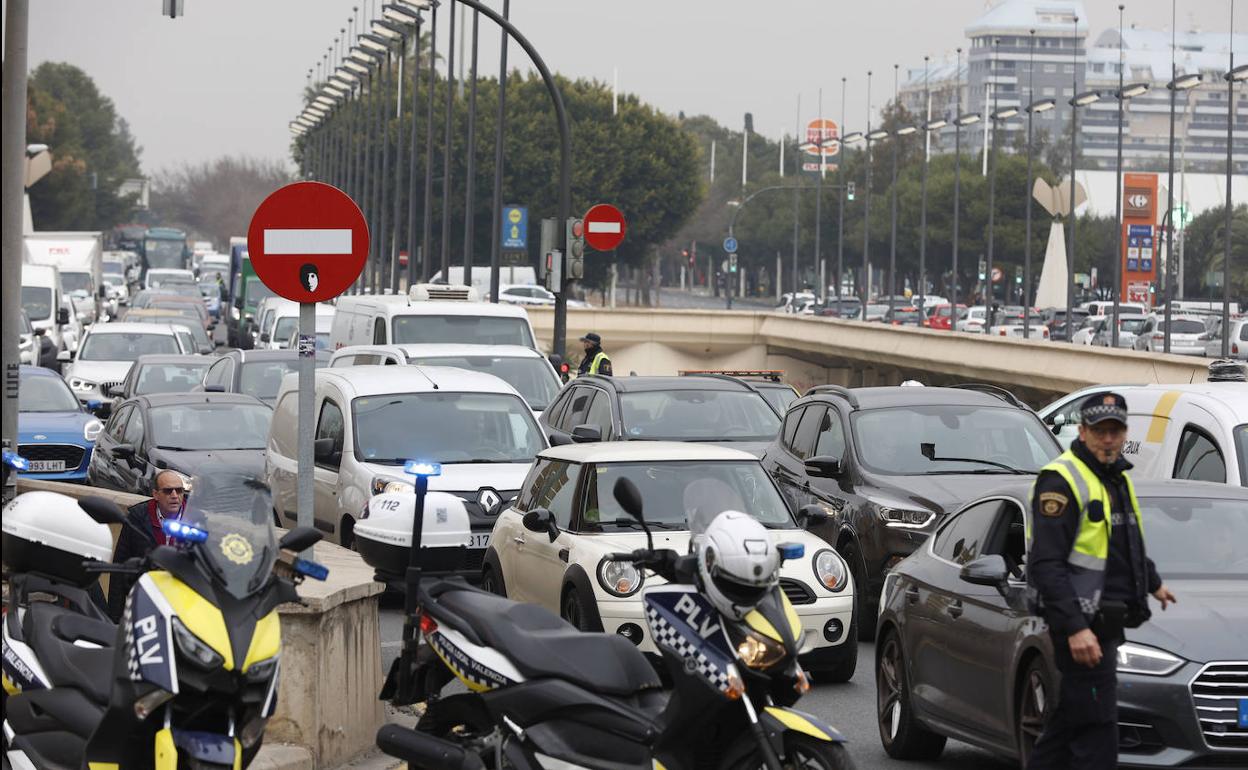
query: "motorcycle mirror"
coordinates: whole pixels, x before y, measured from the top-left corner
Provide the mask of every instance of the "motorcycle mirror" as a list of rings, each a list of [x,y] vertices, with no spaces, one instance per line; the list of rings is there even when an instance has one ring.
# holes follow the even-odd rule
[[[322,539],[322,533],[313,527],[307,526],[301,526],[293,529],[283,535],[279,542],[279,548],[292,551],[297,553],[302,552],[311,547]]]
[[[640,492],[634,483],[629,478],[621,477],[616,482],[613,488],[613,496],[625,512],[638,521],[644,523],[643,504]]]
[[[126,520],[125,512],[116,504],[110,500],[96,496],[79,499],[78,504],[95,522],[103,524],[124,524]]]

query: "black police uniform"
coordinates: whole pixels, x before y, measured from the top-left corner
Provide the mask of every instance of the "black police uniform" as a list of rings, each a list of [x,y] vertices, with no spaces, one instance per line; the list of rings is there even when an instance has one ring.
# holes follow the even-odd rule
[[[1132,511],[1124,473],[1133,466],[1121,457],[1111,465],[1102,464],[1078,438],[1070,450],[1097,475],[1108,490],[1111,503],[1111,530],[1100,613],[1090,621],[1083,613],[1069,575],[1067,560],[1079,530],[1081,511],[1067,482],[1057,472],[1045,471],[1037,479],[1032,502],[1033,536],[1028,561],[1028,580],[1042,601],[1042,612],[1052,636],[1056,665],[1062,676],[1058,703],[1051,708],[1049,720],[1027,763],[1028,770],[1115,768],[1118,744],[1116,689],[1117,646],[1124,640],[1123,627],[1137,627],[1151,616],[1146,597],[1163,584],[1145,550],[1143,538]],[[1094,630],[1103,655],[1099,664],[1091,668],[1073,661],[1067,637],[1087,628]],[[1093,501],[1088,514],[1093,518],[1104,515],[1099,501]],[[1052,501],[1067,501],[1065,505],[1055,506]]]
[[[588,374],[594,360],[597,355],[603,352],[600,335],[590,332],[580,339],[582,340],[592,342],[593,346],[586,352],[580,363],[578,370],[578,375],[583,376]],[[614,375],[609,357],[601,363],[598,373],[603,375],[610,376]]]

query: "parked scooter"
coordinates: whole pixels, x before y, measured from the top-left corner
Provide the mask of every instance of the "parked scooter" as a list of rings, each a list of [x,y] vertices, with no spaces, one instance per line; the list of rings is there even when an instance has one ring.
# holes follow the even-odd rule
[[[111,564],[112,538],[107,525],[133,526],[120,508],[103,498],[75,499],[50,492],[31,491],[15,498],[3,511],[3,559],[12,571],[3,627],[4,749],[13,768],[162,770],[246,768],[259,750],[268,719],[275,711],[281,646],[277,605],[299,600],[295,586],[306,577],[324,579],[328,570],[297,555],[322,537],[312,528],[293,529],[277,543],[271,522],[272,500],[267,486],[249,474],[225,470],[193,480],[184,515],[162,522],[168,541],[144,557]],[[137,576],[120,624],[114,624],[86,592],[100,573]]]
[[[797,660],[801,621],[778,586],[776,575],[781,559],[801,558],[801,545],[773,544],[765,527],[744,513],[724,512],[710,520],[690,521],[696,552],[684,556],[668,549],[654,549],[637,488],[623,478],[614,487],[615,500],[647,531],[648,548],[609,557],[652,571],[669,583],[642,589],[647,621],[673,683],[672,691],[664,691],[653,668],[633,644],[618,635],[580,632],[542,607],[514,602],[455,580],[426,581],[419,589],[420,631],[442,675],[427,667],[420,675],[430,701],[415,731],[390,724],[377,733],[379,748],[415,768],[478,770],[482,768],[533,770],[550,766],[681,770],[703,767],[780,770],[797,767],[839,770],[852,767],[841,733],[817,718],[789,707],[811,687]],[[470,691],[441,698],[436,695],[454,676]]]

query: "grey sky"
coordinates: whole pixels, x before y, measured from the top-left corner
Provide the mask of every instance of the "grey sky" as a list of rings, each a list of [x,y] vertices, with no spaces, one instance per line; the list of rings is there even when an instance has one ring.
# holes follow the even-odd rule
[[[850,3],[839,0],[772,0],[762,3],[733,0],[512,0],[512,19],[542,53],[551,68],[566,75],[609,81],[618,66],[620,87],[670,113],[708,114],[736,128],[747,110],[754,113],[756,131],[772,137],[794,129],[799,92],[803,121],[815,117],[818,89],[823,87],[824,114],[839,119],[840,77],[848,77],[848,127],[864,121],[866,70],[874,70],[873,103],[877,110],[892,97],[892,64],[919,66],[925,53],[938,58],[963,43],[963,28],[991,5],[984,0],[880,0]],[[187,16],[174,21],[159,15],[160,0],[31,0],[30,62],[66,61],[82,67],[112,99],[142,145],[145,171],[237,153],[273,158],[288,158],[288,122],[297,110],[307,70],[319,61],[355,6],[379,9],[382,0],[186,0]],[[1178,4],[1179,27],[1227,32],[1232,0],[1181,0]],[[1168,30],[1171,4],[1168,0],[1127,0],[1126,24]],[[1085,0],[1093,39],[1117,21],[1117,1]],[[481,72],[497,74],[498,28],[482,20]],[[1234,25],[1237,32],[1248,30],[1248,2],[1239,1]],[[514,44],[509,57],[513,67],[528,63]],[[440,20],[439,51],[445,51],[446,13]],[[1237,63],[1248,61],[1248,51],[1237,53]]]

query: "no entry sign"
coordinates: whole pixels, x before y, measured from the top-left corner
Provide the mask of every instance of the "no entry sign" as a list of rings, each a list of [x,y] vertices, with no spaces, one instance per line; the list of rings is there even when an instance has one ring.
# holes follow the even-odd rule
[[[623,241],[626,229],[626,223],[622,212],[614,206],[607,204],[596,204],[587,211],[583,218],[586,243],[592,248],[599,251],[609,251],[616,248]]]
[[[318,182],[297,182],[281,188],[268,196],[255,211],[248,230],[247,243],[251,261],[257,275],[267,287],[286,299],[305,303],[327,301],[343,293],[359,276],[365,266],[369,249],[369,234],[367,224],[359,208],[349,196],[333,186]]]

